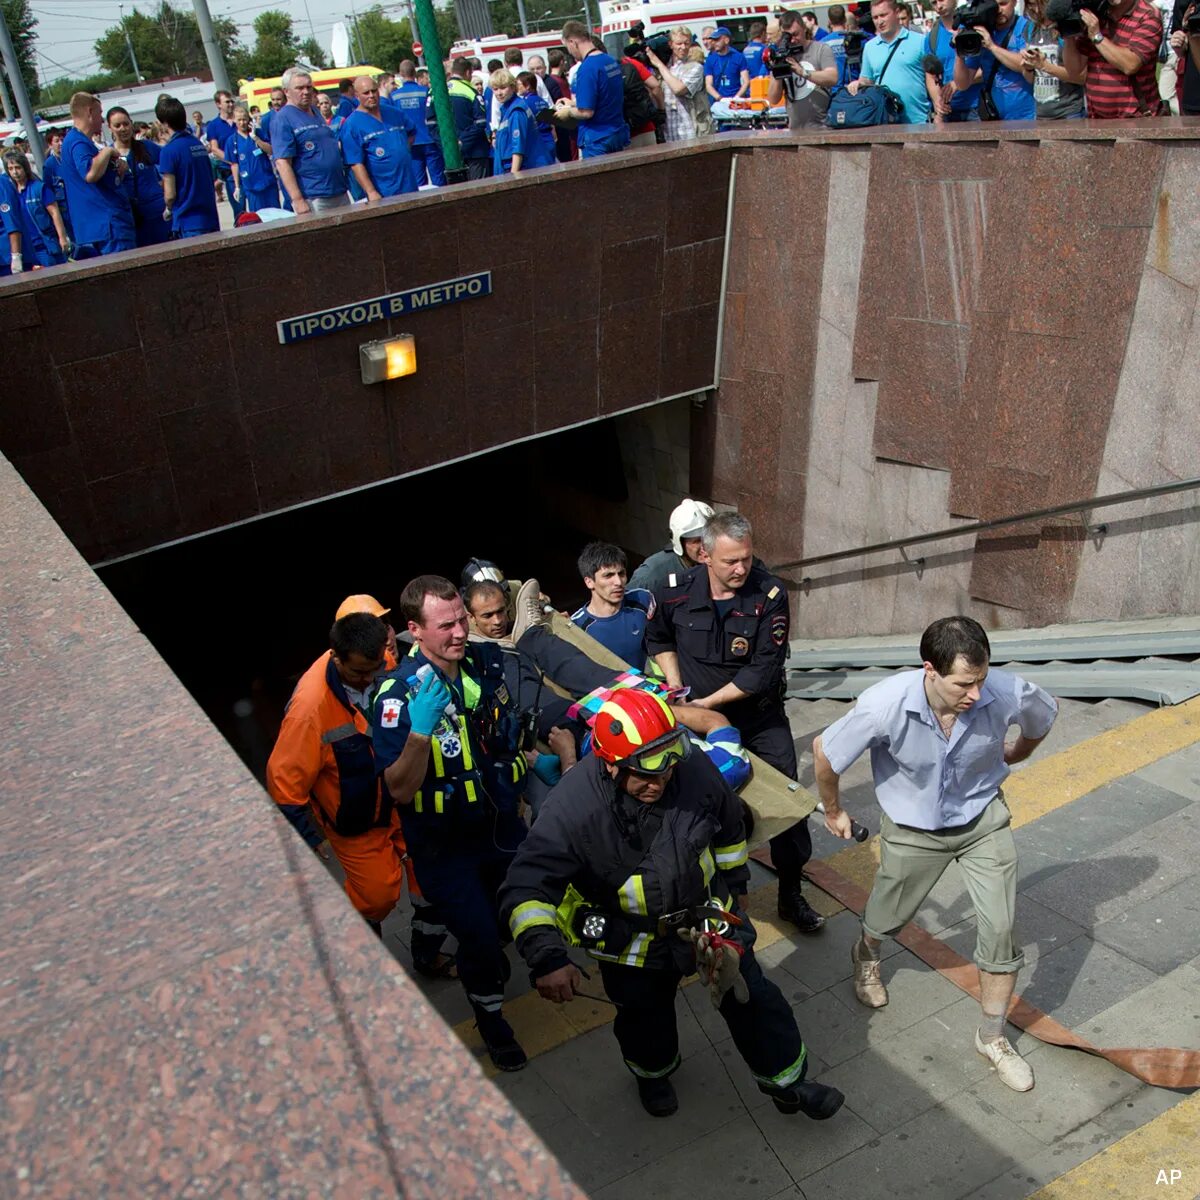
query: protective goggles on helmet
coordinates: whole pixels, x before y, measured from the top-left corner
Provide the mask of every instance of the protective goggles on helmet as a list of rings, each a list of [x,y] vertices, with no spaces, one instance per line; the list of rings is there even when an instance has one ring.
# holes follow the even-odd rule
[[[619,765],[640,775],[656,776],[665,774],[688,757],[691,751],[691,743],[684,730],[675,730],[668,736],[648,745],[622,761]]]

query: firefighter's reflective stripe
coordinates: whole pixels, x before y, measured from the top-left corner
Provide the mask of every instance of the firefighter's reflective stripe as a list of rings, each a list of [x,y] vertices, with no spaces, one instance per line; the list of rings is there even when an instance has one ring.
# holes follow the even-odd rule
[[[592,957],[624,965],[639,967],[645,964],[646,957],[652,938],[649,933],[637,933],[625,949],[619,954],[612,954],[589,948],[588,952]]]
[[[537,926],[557,927],[558,923],[555,908],[548,903],[534,900],[521,903],[513,910],[508,924],[514,940],[528,930]]]
[[[670,1065],[660,1070],[652,1071],[645,1070],[629,1059],[623,1059],[627,1067],[637,1078],[654,1079],[666,1077],[676,1070],[680,1064],[680,1057],[678,1053]]]
[[[706,847],[700,857],[699,862],[703,876],[704,881],[706,885],[711,881],[716,872],[716,865],[711,851]]]
[[[728,870],[745,865],[748,860],[748,848],[745,840],[723,846],[713,846],[717,867],[722,870]]]
[[[467,771],[472,770],[474,766],[471,750],[470,738],[466,718],[460,714],[458,718],[458,727],[462,750],[462,770]],[[464,675],[464,688],[468,681]],[[476,685],[476,693],[479,690]]]
[[[349,722],[321,733],[321,744],[330,745],[361,733],[353,722]],[[365,736],[370,736],[369,729]]]
[[[476,994],[468,991],[467,996],[471,1003],[488,1012],[498,1012],[502,1009],[503,994]]]
[[[470,779],[463,781],[464,792],[467,798],[468,803],[475,803],[478,799],[478,793],[475,782]]]
[[[633,874],[621,886],[619,890],[619,898],[621,909],[627,913],[645,915],[649,915],[642,874]]]
[[[802,1047],[798,1058],[792,1063],[774,1076],[763,1076],[752,1072],[753,1076],[757,1082],[766,1086],[776,1088],[787,1088],[800,1079],[804,1073],[807,1051],[806,1047]]]

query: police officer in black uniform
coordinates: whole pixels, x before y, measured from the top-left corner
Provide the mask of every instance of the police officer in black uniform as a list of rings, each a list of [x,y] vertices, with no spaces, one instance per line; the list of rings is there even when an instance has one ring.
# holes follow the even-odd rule
[[[657,611],[647,627],[646,645],[672,686],[689,686],[691,703],[721,711],[739,731],[744,745],[791,779],[797,779],[797,762],[791,729],[784,710],[784,669],[789,633],[788,601],[784,583],[754,561],[751,522],[737,513],[721,513],[708,520],[701,539],[706,562],[682,576],[669,577],[668,587],[657,594]],[[813,852],[806,818],[770,840],[770,848],[779,879],[778,914],[805,932],[817,932],[825,922],[801,895],[802,870]]]

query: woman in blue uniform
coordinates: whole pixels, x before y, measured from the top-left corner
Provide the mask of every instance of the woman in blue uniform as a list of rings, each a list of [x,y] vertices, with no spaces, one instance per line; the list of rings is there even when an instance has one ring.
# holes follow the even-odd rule
[[[26,214],[44,244],[44,265],[56,265],[67,262],[70,242],[52,186],[37,178],[34,174],[25,155],[13,148],[4,152],[3,161],[5,172],[18,193]],[[38,259],[27,256],[27,260],[31,265]]]
[[[133,210],[137,247],[164,243],[170,239],[170,227],[163,218],[164,198],[161,180],[157,166],[161,148],[153,141],[135,138],[132,121],[126,109],[119,107],[109,108],[106,118],[114,143],[120,155],[126,162],[128,169],[122,182]]]
[[[548,165],[554,161],[554,156],[549,153],[525,102],[516,93],[516,80],[510,72],[502,69],[494,72],[489,81],[491,89],[500,105],[500,115],[494,138],[493,149],[494,174],[511,173],[518,176],[523,170]]]
[[[248,108],[237,104],[232,112],[236,132],[230,137],[223,148],[227,161],[231,164],[235,191],[246,201],[247,211],[256,212],[263,208],[279,207],[279,191],[270,156],[270,145],[255,133]]]

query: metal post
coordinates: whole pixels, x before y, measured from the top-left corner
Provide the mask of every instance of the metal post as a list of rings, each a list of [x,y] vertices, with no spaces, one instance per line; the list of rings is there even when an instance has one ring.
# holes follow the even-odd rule
[[[516,0],[520,25],[523,36],[528,36],[529,31],[526,16],[523,0]]]
[[[0,107],[6,120],[12,120],[15,110],[8,89],[5,79],[5,73],[2,67],[0,67]]]
[[[44,173],[45,152],[17,57],[4,14],[2,5],[0,5],[0,53],[16,103],[16,107],[24,128],[39,176]]]
[[[123,5],[119,6],[120,20],[132,66],[135,73],[136,80],[140,84],[144,81],[136,56],[130,35],[127,28],[123,14]]]
[[[444,55],[438,36],[432,0],[414,0],[419,33],[429,74],[430,88],[442,147],[447,181],[456,183],[466,181],[467,175],[463,162],[443,65]]]
[[[206,0],[193,0],[193,6],[210,70],[213,77],[214,91],[222,90],[232,92],[225,63],[218,43]]]

